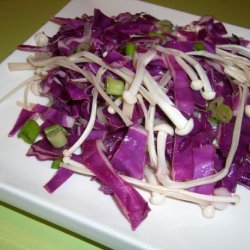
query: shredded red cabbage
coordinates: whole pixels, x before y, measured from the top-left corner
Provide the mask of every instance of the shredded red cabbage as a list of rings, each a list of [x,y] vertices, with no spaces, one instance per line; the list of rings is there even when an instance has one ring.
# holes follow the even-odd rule
[[[236,48],[245,48],[249,43],[246,39],[232,35],[228,35],[225,26],[210,16],[204,16],[186,26],[175,26],[169,21],[162,21],[146,13],[131,14],[126,12],[112,17],[107,16],[96,8],[93,15],[84,15],[75,19],[55,17],[51,20],[61,25],[58,31],[53,37],[44,36],[49,41],[41,45],[18,45],[19,50],[35,52],[55,61],[43,64],[42,58],[29,63],[43,72],[39,86],[41,95],[49,98],[48,106],[37,104],[23,108],[9,135],[14,136],[28,119],[42,119],[40,138],[30,146],[26,156],[34,156],[39,160],[52,160],[63,157],[84,165],[92,172],[101,183],[101,189],[107,194],[113,194],[117,201],[121,210],[128,219],[133,230],[146,218],[150,209],[147,203],[132,185],[123,180],[120,174],[140,180],[144,180],[144,170],[146,165],[152,168],[152,172],[156,179],[153,184],[163,187],[170,179],[174,185],[198,181],[204,178],[209,178],[223,170],[235,139],[233,133],[236,126],[237,114],[243,111],[239,109],[242,99],[247,98],[245,105],[250,105],[250,95],[241,97],[244,82],[226,72],[235,60],[228,64],[221,51],[228,52],[240,58],[249,64],[250,52],[244,54]],[[238,183],[250,189],[250,116],[245,112],[239,127],[240,131],[239,142],[228,172],[218,180],[183,188],[191,192],[212,196],[216,188],[223,187],[234,194]],[[56,124],[63,127],[67,142],[62,148],[54,148],[45,136],[45,129]],[[61,167],[44,187],[51,193],[61,186],[74,172]],[[106,88],[105,81],[107,76],[123,81],[126,91],[117,96],[105,95]],[[222,104],[227,105],[233,114],[231,120],[225,123],[218,118],[217,107]],[[56,57],[67,56],[71,64],[57,64]],[[135,48],[134,55],[125,54],[127,43],[133,44]],[[78,141],[79,156],[75,155],[72,148]],[[178,61],[178,56],[183,59],[190,69]],[[96,101],[92,94],[97,88],[98,94]],[[237,66],[237,70],[244,75],[244,70]],[[204,83],[195,89],[192,84]],[[232,45],[237,47],[225,48],[221,45]],[[219,98],[223,103],[212,103]],[[174,133],[170,132],[168,125],[173,128]],[[185,132],[186,126],[194,126]],[[140,60],[147,52],[149,56]]]

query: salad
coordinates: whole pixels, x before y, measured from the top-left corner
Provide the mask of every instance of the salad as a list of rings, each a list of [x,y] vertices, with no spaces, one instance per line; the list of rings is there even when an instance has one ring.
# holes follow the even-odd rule
[[[17,136],[31,145],[26,156],[33,156],[42,161],[51,161],[51,167],[56,169],[55,174],[43,187],[52,194],[75,173],[79,173],[91,176],[100,183],[100,191],[107,195],[114,197],[121,211],[129,221],[133,230],[147,217],[152,205],[161,205],[167,197],[182,200],[199,205],[204,216],[210,218],[214,216],[216,210],[223,210],[229,204],[239,203],[239,196],[235,193],[238,183],[250,189],[250,156],[249,152],[250,126],[250,100],[249,96],[250,74],[250,55],[249,42],[243,38],[228,34],[223,24],[206,15],[186,26],[176,26],[168,20],[160,20],[146,13],[131,14],[127,12],[111,17],[107,16],[96,8],[92,16],[84,14],[74,19],[68,18],[54,17],[53,21],[59,25],[59,30],[52,38],[41,32],[35,36],[37,45],[19,45],[18,49],[34,53],[27,58],[27,62],[9,64],[10,70],[34,70],[34,75],[1,98],[0,103],[20,88],[24,88],[23,100],[17,103],[22,109],[8,136]],[[29,94],[47,97],[47,105],[29,102]],[[151,192],[150,201],[146,201],[135,187]]]

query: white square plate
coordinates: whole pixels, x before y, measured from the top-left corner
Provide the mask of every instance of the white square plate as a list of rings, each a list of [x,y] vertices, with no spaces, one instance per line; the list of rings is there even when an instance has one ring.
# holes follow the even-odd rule
[[[163,206],[152,206],[148,217],[139,227],[136,231],[132,231],[128,222],[123,216],[112,199],[98,191],[98,185],[88,177],[74,175],[60,188],[53,194],[48,194],[43,185],[50,179],[54,172],[48,162],[39,162],[34,157],[25,157],[28,147],[22,141],[7,136],[17,117],[19,110],[15,103],[22,97],[22,89],[10,98],[0,105],[0,140],[1,144],[0,157],[0,199],[5,202],[94,240],[115,249],[225,249],[250,249],[250,239],[249,235],[250,229],[250,192],[240,186],[237,190],[241,197],[241,202],[236,206],[229,206],[224,212],[216,212],[214,219],[206,219],[202,216],[200,208],[194,205],[169,199]],[[68,17],[79,16],[83,13],[93,14],[94,8],[98,8],[108,15],[115,15],[121,12],[147,12],[159,18],[169,19],[176,24],[186,24],[198,18],[195,16],[139,1],[124,0],[73,0],[59,12],[57,16]],[[6,92],[31,75],[31,72],[21,72],[9,73],[7,66],[7,62],[21,62],[26,60],[27,53],[15,51],[0,66],[0,83],[1,95]],[[250,34],[249,30],[233,26],[227,25],[229,31],[240,36],[250,39]],[[50,35],[56,33],[57,25],[49,22],[39,30]],[[33,44],[32,36],[26,43]],[[140,191],[147,199],[149,194]]]

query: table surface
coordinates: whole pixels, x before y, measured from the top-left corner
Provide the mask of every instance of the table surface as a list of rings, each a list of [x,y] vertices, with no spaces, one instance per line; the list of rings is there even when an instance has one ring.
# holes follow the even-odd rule
[[[108,249],[104,246],[52,224],[6,204],[0,201],[0,249],[13,250],[35,249],[38,250],[42,249],[51,250],[59,249],[62,250],[75,249],[87,250]],[[21,0],[0,0],[0,32],[1,36],[0,43],[0,62],[12,52],[16,47],[16,45],[22,43],[55,14],[69,1],[67,0]],[[149,2],[194,14],[201,15],[209,14],[215,16],[218,20],[244,27],[250,28],[250,19],[248,18],[250,6],[250,1],[246,0],[235,1],[227,0],[216,1],[218,0],[202,1],[202,5],[199,0],[146,0]]]

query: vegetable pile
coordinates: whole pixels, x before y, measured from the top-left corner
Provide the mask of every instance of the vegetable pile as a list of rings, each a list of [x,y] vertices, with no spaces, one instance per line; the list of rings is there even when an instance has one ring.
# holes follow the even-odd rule
[[[162,204],[167,197],[188,201],[199,205],[205,217],[213,217],[215,210],[223,210],[228,204],[239,202],[239,196],[235,193],[238,183],[250,189],[250,99],[249,95],[250,77],[250,51],[247,47],[250,42],[235,35],[228,35],[224,25],[210,16],[204,16],[186,26],[176,26],[168,20],[160,20],[146,13],[131,14],[126,12],[109,18],[97,8],[92,16],[85,14],[74,19],[54,17],[53,21],[61,26],[58,31],[52,38],[41,32],[35,36],[37,45],[20,45],[17,49],[35,53],[28,57],[26,63],[13,63],[9,65],[10,70],[34,70],[33,76],[1,99],[1,102],[21,87],[25,87],[23,102],[18,103],[22,108],[20,114],[8,136],[16,135],[31,145],[26,156],[34,156],[39,160],[52,162],[52,168],[57,169],[54,176],[44,186],[51,194],[76,172],[92,176],[100,183],[100,191],[113,197],[130,223],[133,230],[146,218],[150,210],[148,203],[134,187],[139,187],[151,192],[150,203],[157,205]],[[29,103],[29,92],[48,98],[48,105]]]

